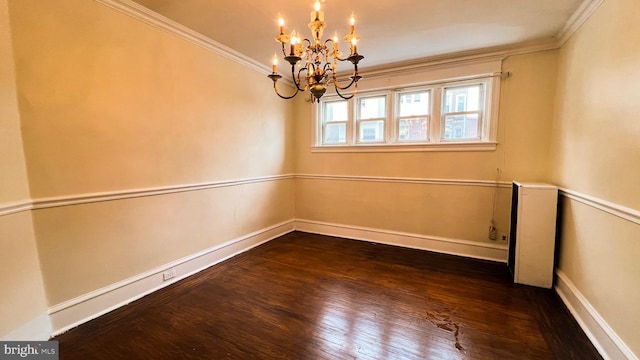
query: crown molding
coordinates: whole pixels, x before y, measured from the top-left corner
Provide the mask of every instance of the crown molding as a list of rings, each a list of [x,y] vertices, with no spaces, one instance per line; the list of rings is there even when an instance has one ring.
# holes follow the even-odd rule
[[[583,0],[583,1],[556,36],[558,44],[559,48],[579,29],[581,25],[585,23],[604,1],[605,0]]]
[[[542,51],[557,49],[563,45],[594,12],[605,0],[584,0],[572,15],[562,29],[554,37],[538,40],[500,46],[490,47],[445,54],[376,66],[361,69],[361,75],[368,77],[376,77],[408,72],[420,71],[440,66],[463,65],[480,61],[501,60],[510,56]],[[131,0],[93,0],[148,24],[166,31],[242,65],[266,75],[271,73],[269,67],[239,52],[177,22],[155,12]],[[288,85],[293,86],[291,81],[283,77],[282,81]],[[340,72],[339,77],[343,77],[346,75]]]
[[[159,28],[224,57],[266,75],[271,72],[269,67],[250,58],[233,49],[214,40],[179,23],[147,8],[131,0],[93,0],[150,25]]]
[[[365,68],[361,70],[362,75],[368,77],[378,77],[383,76],[396,75],[401,73],[414,72],[441,67],[447,67],[465,65],[481,62],[490,61],[501,61],[510,56],[556,49],[560,46],[555,38],[545,39],[492,47],[477,49],[445,54],[399,62]]]

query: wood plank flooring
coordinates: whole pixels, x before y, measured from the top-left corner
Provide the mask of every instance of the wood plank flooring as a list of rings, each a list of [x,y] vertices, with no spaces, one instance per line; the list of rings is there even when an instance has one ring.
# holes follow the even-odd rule
[[[511,284],[506,265],[502,264],[339,238],[294,232],[269,242],[76,328],[56,338],[60,343],[60,359],[410,359],[602,359],[553,291]]]

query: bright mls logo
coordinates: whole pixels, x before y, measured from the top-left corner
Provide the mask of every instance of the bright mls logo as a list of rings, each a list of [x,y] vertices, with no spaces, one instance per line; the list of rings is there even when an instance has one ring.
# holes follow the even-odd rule
[[[0,341],[0,360],[19,359],[24,359],[37,360],[41,359],[52,360],[59,360],[58,341]]]

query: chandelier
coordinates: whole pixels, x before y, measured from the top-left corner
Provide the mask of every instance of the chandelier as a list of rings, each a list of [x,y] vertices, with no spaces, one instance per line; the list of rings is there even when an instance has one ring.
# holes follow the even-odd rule
[[[281,43],[284,60],[291,65],[291,77],[296,89],[292,95],[284,96],[277,90],[277,82],[282,76],[277,73],[277,56],[274,54],[272,72],[268,76],[273,82],[275,93],[283,99],[291,99],[301,92],[309,90],[311,94],[311,100],[319,102],[329,85],[333,84],[338,95],[345,100],[353,97],[357,91],[357,82],[363,77],[358,74],[358,63],[365,57],[357,53],[357,42],[360,38],[355,32],[355,18],[352,14],[350,21],[350,32],[344,38],[350,46],[350,54],[342,59],[343,54],[339,51],[337,34],[332,38],[323,41],[321,40],[326,24],[324,20],[324,12],[320,10],[320,1],[315,1],[314,9],[311,13],[311,21],[308,25],[312,32],[313,40],[301,39],[294,30],[290,36],[284,33],[284,18],[279,18],[280,33],[276,38],[277,42]],[[349,78],[349,82],[344,86],[339,83],[337,77],[337,70],[338,62],[349,61],[353,66],[353,73]],[[348,96],[343,95],[340,91],[349,90],[353,85],[353,92]],[[287,43],[289,43],[289,53],[287,54]]]

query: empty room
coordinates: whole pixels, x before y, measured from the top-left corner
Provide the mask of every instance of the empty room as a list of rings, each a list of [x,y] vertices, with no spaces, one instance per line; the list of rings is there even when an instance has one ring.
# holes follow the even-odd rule
[[[640,5],[637,0],[430,0],[426,1],[250,0],[0,0],[0,271],[0,359],[51,355],[52,359],[637,359],[640,355],[640,123]]]

